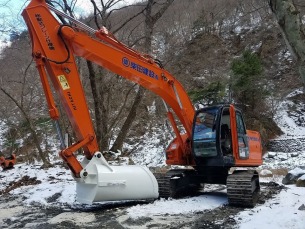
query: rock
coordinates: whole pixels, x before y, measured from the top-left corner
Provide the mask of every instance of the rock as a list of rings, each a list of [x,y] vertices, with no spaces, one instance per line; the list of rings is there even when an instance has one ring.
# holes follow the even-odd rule
[[[277,156],[277,153],[273,152],[268,152],[268,158],[273,158]]]
[[[305,211],[305,205],[303,204],[297,209],[300,210]]]
[[[259,175],[265,177],[272,177],[273,175],[272,171],[265,169],[264,169],[260,171]]]
[[[298,179],[296,183],[296,186],[299,187],[305,187],[305,174],[300,177]]]
[[[305,174],[305,170],[301,168],[298,168],[298,167],[294,169],[289,171],[288,173],[292,174],[292,175],[300,177]]]
[[[299,153],[297,152],[293,152],[295,153],[291,153],[290,156],[293,157],[298,157],[299,155]]]
[[[296,168],[288,172],[288,174],[283,178],[282,183],[286,185],[291,184],[296,184],[296,183],[298,179],[299,178],[303,175],[305,174],[305,170],[298,168]]]
[[[288,154],[280,154],[282,155],[278,155],[278,158],[282,161],[286,161],[288,158]]]

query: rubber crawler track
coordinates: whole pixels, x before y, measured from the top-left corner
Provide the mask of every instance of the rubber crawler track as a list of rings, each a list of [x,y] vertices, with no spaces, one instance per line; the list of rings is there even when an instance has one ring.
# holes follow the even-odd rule
[[[260,190],[259,179],[258,175],[256,171],[238,171],[228,176],[227,181],[227,189],[228,201],[230,205],[246,207],[254,207],[258,199]]]

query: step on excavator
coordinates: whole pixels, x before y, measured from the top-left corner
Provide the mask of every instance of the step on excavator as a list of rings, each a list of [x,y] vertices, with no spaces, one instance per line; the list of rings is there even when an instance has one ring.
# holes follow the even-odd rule
[[[0,159],[0,166],[1,166],[3,170],[5,170],[13,168],[16,162],[16,156],[17,155],[13,154],[9,157],[7,157],[1,156]]]
[[[61,143],[60,155],[70,168],[77,184],[76,190],[77,202],[90,204],[98,201],[117,200],[154,199],[160,197],[177,197],[197,191],[204,183],[221,184],[227,185],[228,200],[230,204],[245,206],[254,206],[260,189],[258,175],[254,169],[262,163],[262,150],[260,136],[258,132],[246,130],[241,111],[231,104],[204,108],[196,111],[186,92],[180,82],[164,69],[159,61],[146,54],[142,54],[128,47],[119,41],[105,28],[95,30],[65,14],[43,0],[32,0],[23,11],[22,15],[27,25],[32,42],[32,54],[37,67],[45,94],[50,116],[55,122]],[[110,166],[99,150],[95,134],[74,57],[81,57],[107,69],[149,90],[159,96],[163,100],[175,137],[166,150],[166,164],[171,165],[178,165],[185,169],[172,169],[165,173],[153,173],[145,167],[136,165],[120,166]],[[51,81],[75,132],[78,141],[69,146],[65,145],[58,122],[60,115],[53,98],[49,81]],[[80,149],[84,152],[84,160],[80,163],[73,153]],[[184,132],[180,132],[177,126],[177,118],[184,128]]]

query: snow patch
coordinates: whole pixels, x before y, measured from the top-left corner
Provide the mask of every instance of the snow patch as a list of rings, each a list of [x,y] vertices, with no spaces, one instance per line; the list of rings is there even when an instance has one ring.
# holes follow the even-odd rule
[[[33,203],[39,203],[45,205],[57,203],[58,204],[63,204],[63,203],[72,205],[75,201],[76,191],[76,183],[72,177],[70,172],[61,166],[57,165],[53,167],[46,170],[41,169],[39,164],[35,166],[31,165],[23,164],[17,164],[14,169],[7,171],[2,172],[6,174],[5,179],[1,179],[0,186],[0,190],[6,189],[7,184],[13,181],[17,181],[24,176],[35,177],[42,182],[36,185],[22,186],[11,191],[10,194],[23,196],[26,198],[24,202],[29,205]],[[56,193],[57,194],[57,198],[53,200],[52,199]]]
[[[295,105],[292,101],[288,100],[290,98],[299,94],[300,94],[304,93],[303,92],[301,88],[292,92],[286,96],[286,99],[281,102],[278,107],[278,110],[275,116],[275,120],[277,124],[281,129],[284,133],[283,135],[278,138],[279,139],[292,138],[304,137],[305,135],[305,127],[299,126],[295,123],[295,122],[288,114],[289,106],[291,106]]]
[[[169,214],[171,215],[184,214],[188,214],[193,213],[200,212],[218,207],[222,205],[227,204],[227,195],[201,195],[201,196],[179,199],[173,199],[167,200],[163,199],[157,200],[150,204],[144,205],[140,205],[134,206],[126,210],[130,218],[136,219],[141,217],[145,217]]]
[[[2,150],[2,146],[4,143],[4,138],[3,136],[4,134],[7,130],[7,128],[4,122],[0,120],[0,150]]]
[[[11,43],[12,42],[8,41],[0,40],[0,58],[2,58],[2,54],[1,54],[4,49],[8,47],[10,47]]]
[[[298,168],[292,169],[294,170],[289,171],[290,174],[296,177],[300,176],[301,175],[305,174],[305,170],[302,169],[297,167]]]
[[[297,179],[299,180],[305,180],[305,174],[303,175],[302,176]]]
[[[289,153],[285,153],[281,152],[274,153],[268,152],[263,158],[263,164],[258,168],[265,169],[271,169],[284,168],[293,169],[298,166],[304,166],[305,164],[305,152],[300,152],[296,153],[296,152]]]
[[[71,212],[64,212],[66,213],[62,213],[52,218],[47,222],[51,224],[56,224],[60,223],[64,221],[71,221],[75,223],[80,226],[81,226],[87,223],[93,222],[96,220],[95,215],[91,213],[79,212],[75,212],[69,213]]]
[[[16,216],[16,213],[18,213],[24,210],[24,207],[20,206],[14,206],[16,207],[6,208],[0,209],[0,224],[2,220],[6,218],[11,218]],[[1,228],[1,223],[0,226]]]

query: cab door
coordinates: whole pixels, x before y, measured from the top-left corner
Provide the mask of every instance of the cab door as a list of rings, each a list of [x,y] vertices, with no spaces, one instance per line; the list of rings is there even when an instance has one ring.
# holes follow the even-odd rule
[[[238,160],[245,160],[249,158],[249,148],[248,139],[246,131],[246,128],[243,120],[242,113],[238,110],[236,110],[234,106],[230,104],[230,121],[231,129],[232,141],[232,145],[233,155],[236,161],[236,164],[238,164]]]

